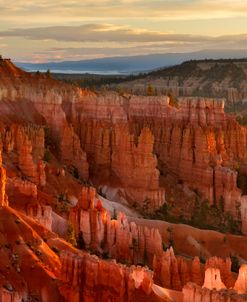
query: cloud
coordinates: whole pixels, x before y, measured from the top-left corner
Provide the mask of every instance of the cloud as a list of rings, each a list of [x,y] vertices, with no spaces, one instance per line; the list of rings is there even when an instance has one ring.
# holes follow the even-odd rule
[[[153,53],[193,51],[212,48],[241,48],[246,47],[247,37],[244,33],[247,25],[247,0],[130,0],[52,0],[41,0],[37,1],[31,0],[0,0],[0,18],[1,22],[0,35],[2,52],[8,56],[22,60],[42,57],[42,60],[61,59],[69,59],[110,56]],[[236,35],[225,35],[231,33]]]
[[[143,18],[148,19],[153,18],[157,18],[174,20],[222,18],[226,18],[234,16],[247,16],[247,4],[245,0],[216,0],[128,0],[82,0],[73,0],[69,1],[65,0],[41,0],[37,1],[31,0],[0,0],[0,12],[1,20],[16,19],[27,21],[23,18],[30,15],[32,23],[35,23],[37,18],[46,23],[61,20],[81,21],[86,18],[97,19],[103,18],[108,19],[120,18],[124,19],[129,18]]]
[[[4,31],[0,31],[0,37],[20,37],[33,40],[42,40],[46,41],[52,40],[62,42],[81,42],[100,43],[105,42],[114,43],[112,42],[120,43],[124,42],[133,43],[165,43],[169,44],[176,43],[189,43],[193,44],[203,43],[214,44],[236,42],[244,43],[247,39],[247,34],[231,35],[224,35],[216,37],[201,35],[179,34],[172,34],[163,32],[153,31],[142,29],[133,29],[129,27],[110,24],[85,24],[87,25],[75,26],[57,26],[33,28],[15,29]]]
[[[81,42],[85,41],[94,42],[156,42],[167,41],[200,42],[213,39],[211,37],[191,35],[171,34],[156,31],[132,29],[124,26],[119,26],[108,24],[85,24],[87,25],[75,26],[57,26],[33,28],[19,29],[14,29],[0,32],[0,37],[22,37],[34,40],[50,40],[72,42]]]
[[[212,41],[193,42],[189,41],[173,41],[154,43],[143,43],[131,44],[125,43],[124,47],[116,44],[113,46],[108,46],[102,47],[100,43],[93,46],[71,47],[54,47],[39,51],[34,52],[33,55],[36,61],[44,62],[47,61],[81,60],[109,57],[124,56],[129,56],[153,54],[177,53],[192,52],[210,49],[219,51],[224,49],[233,50],[247,50],[247,34],[244,38],[242,35],[240,37],[236,37],[233,39],[230,37],[219,37],[219,39],[212,39]],[[23,61],[28,61],[24,57]]]
[[[163,43],[159,45],[155,44],[142,44],[141,46],[125,47],[80,47],[76,48],[70,47],[66,48],[53,48],[42,51],[38,51],[33,54],[50,61],[55,60],[64,60],[65,57],[66,60],[87,59],[98,58],[102,57],[125,56],[144,55],[152,53],[164,53],[176,50],[177,51],[186,51],[191,50],[191,43],[186,42],[182,43],[173,43],[175,44],[167,43]]]

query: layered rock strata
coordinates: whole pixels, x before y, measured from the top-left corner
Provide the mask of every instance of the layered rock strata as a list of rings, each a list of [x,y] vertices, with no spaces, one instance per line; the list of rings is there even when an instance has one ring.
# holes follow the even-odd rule
[[[218,291],[216,289],[212,290],[200,287],[194,284],[189,284],[184,287],[183,292],[183,302],[195,302],[199,301],[220,302],[242,302],[247,301],[245,297],[240,295],[233,291],[228,291],[224,290]]]
[[[87,179],[89,175],[88,174],[88,170],[89,168],[87,160],[87,156],[86,154],[82,149],[80,145],[80,141],[78,137],[74,131],[73,127],[70,125],[71,126],[67,126],[62,130],[62,134],[60,144],[60,153],[61,159],[67,166],[73,168],[72,172],[76,175],[80,176],[83,179]]]
[[[241,192],[237,187],[237,169],[239,165],[244,166],[247,160],[246,147],[246,138],[247,130],[238,124],[234,119],[224,113],[224,101],[219,99],[191,98],[181,98],[178,109],[169,105],[169,98],[163,97],[139,97],[135,96],[121,97],[114,94],[110,94],[103,97],[99,97],[89,102],[87,98],[72,105],[74,114],[72,120],[74,126],[79,135],[83,147],[89,155],[89,159],[94,171],[113,170],[111,159],[119,150],[115,148],[114,137],[118,137],[116,133],[123,133],[124,149],[128,144],[128,139],[123,131],[117,129],[130,129],[133,136],[132,141],[137,141],[142,129],[149,128],[154,136],[154,152],[157,156],[163,173],[175,174],[180,182],[188,185],[193,189],[199,190],[211,205],[219,206],[222,202],[225,210],[237,215],[236,207],[241,201]],[[129,154],[126,154],[125,158],[126,162]],[[126,174],[127,166],[122,174]],[[121,164],[117,168],[121,170]]]
[[[60,290],[66,301],[78,302],[83,301],[87,302],[92,301],[117,301],[121,302],[132,301],[159,301],[152,293],[152,274],[147,270],[140,267],[134,267],[128,268],[111,261],[104,261],[86,255],[84,256],[75,256],[68,253],[61,254],[62,272],[61,280],[65,283],[61,285]]]
[[[91,187],[83,187],[79,196],[77,205],[71,209],[69,221],[71,222],[77,235],[81,234],[86,247],[90,247],[102,254],[107,255],[107,257],[113,258],[125,263],[136,264],[140,263],[152,265],[154,255],[160,256],[162,253],[162,240],[159,231],[151,228],[143,227],[137,227],[135,223],[129,223],[126,217],[123,213],[119,213],[117,219],[111,219],[111,215],[102,206],[98,199],[97,201],[95,189]]]
[[[126,192],[128,199],[135,203],[139,203],[141,206],[145,206],[149,210],[154,210],[159,208],[165,203],[165,190],[159,187],[159,172],[157,168],[157,159],[153,152],[154,138],[149,128],[143,128],[136,145],[134,139],[134,135],[130,135],[128,128],[124,127],[116,127],[114,134],[113,143],[112,163],[111,164],[112,170],[119,178],[124,188],[126,188]]]
[[[160,189],[157,183],[159,176],[154,162],[156,154],[161,172],[175,175],[180,182],[200,191],[210,204],[219,205],[223,203],[225,211],[229,211],[237,217],[238,213],[236,209],[241,200],[241,193],[236,184],[238,166],[246,167],[246,129],[237,124],[235,120],[224,113],[224,104],[223,100],[201,98],[180,98],[178,108],[170,106],[168,97],[146,97],[126,95],[122,96],[112,93],[107,93],[99,96],[80,89],[59,83],[48,77],[41,75],[30,75],[18,69],[9,61],[3,61],[1,67],[3,81],[0,82],[3,117],[3,121],[9,122],[12,118],[8,101],[12,100],[12,106],[26,106],[25,102],[29,101],[30,107],[28,121],[36,121],[40,124],[46,124],[50,129],[54,144],[60,146],[60,153],[67,164],[75,167],[84,179],[87,175],[87,159],[89,162],[91,175],[97,175],[101,182],[106,174],[111,179],[116,173],[122,177],[124,182],[135,169],[140,171],[140,175],[146,175],[146,180],[151,178],[152,189],[148,192],[146,182],[136,177],[135,181],[140,184],[138,188],[125,188],[130,200],[135,199],[140,202],[151,200],[154,209],[164,202],[164,188]],[[141,159],[136,151],[130,155],[130,150],[132,145],[139,149],[137,142],[142,131],[151,131],[154,137],[154,149],[150,148],[146,158],[150,158],[150,165],[140,166]],[[124,159],[129,170],[116,160],[119,156],[119,150],[115,139],[122,136],[118,130],[122,129],[129,129],[130,136],[126,135],[125,147],[131,145]],[[145,139],[152,141],[151,136],[142,134],[141,148],[146,144]]]
[[[8,198],[6,192],[6,171],[4,167],[2,165],[2,153],[0,150],[0,206],[3,207],[8,206]]]

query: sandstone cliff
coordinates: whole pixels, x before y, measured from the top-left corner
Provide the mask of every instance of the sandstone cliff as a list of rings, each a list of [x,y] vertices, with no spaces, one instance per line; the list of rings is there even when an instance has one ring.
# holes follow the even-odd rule
[[[99,200],[97,200],[95,189],[88,187],[83,187],[79,196],[77,205],[73,208],[71,210],[69,219],[73,226],[77,235],[81,234],[86,247],[89,247],[96,251],[100,254],[117,260],[124,263],[135,264],[147,264],[152,265],[154,255],[160,256],[162,252],[162,241],[158,230],[142,227],[137,227],[135,223],[129,223],[126,217],[123,213],[119,213],[117,219],[114,216],[112,220],[110,213],[103,208]]]
[[[144,206],[149,210],[154,210],[159,208],[165,203],[165,190],[159,187],[159,172],[157,169],[157,159],[153,152],[154,138],[149,128],[143,128],[139,137],[138,138],[137,146],[134,141],[134,136],[129,134],[128,128],[124,127],[116,127],[113,134],[114,138],[112,149],[112,162],[111,166],[112,170],[119,178],[124,188],[126,188],[126,192],[128,199],[134,203],[138,203],[142,206]]]
[[[224,100],[197,98],[181,98],[178,109],[169,105],[169,99],[165,97],[139,97],[135,96],[121,97],[114,94],[110,94],[90,101],[86,98],[80,102],[73,104],[74,112],[72,122],[80,137],[82,145],[89,155],[89,161],[95,171],[97,171],[98,177],[102,170],[108,171],[108,175],[115,171],[125,178],[131,175],[130,162],[131,155],[129,151],[124,155],[119,150],[129,150],[138,139],[143,129],[150,129],[154,137],[154,147],[153,151],[157,156],[162,174],[171,173],[176,175],[177,179],[192,188],[200,191],[210,204],[219,206],[223,202],[225,210],[237,215],[236,210],[237,204],[241,202],[241,192],[237,186],[237,169],[239,165],[244,166],[246,161],[246,129],[237,124],[234,119],[224,113]],[[122,170],[117,156],[121,156],[121,161],[124,161],[126,167]],[[148,175],[147,172],[143,165],[143,174]],[[118,138],[118,148],[114,141]],[[138,165],[136,157],[135,162],[132,166]],[[130,136],[126,130],[130,129]],[[95,142],[99,142],[96,149]],[[141,189],[145,191],[145,186]]]
[[[64,283],[60,288],[61,293],[66,299],[66,301],[76,302],[83,301],[120,301],[142,301],[146,300],[151,301],[159,301],[152,293],[152,276],[150,272],[143,268],[139,267],[135,268],[135,267],[128,268],[111,261],[103,261],[91,256],[76,256],[66,253],[61,256],[62,266],[62,280]]]
[[[8,198],[6,192],[6,171],[4,167],[3,169],[2,162],[2,153],[0,150],[0,206],[3,207],[8,206]]]

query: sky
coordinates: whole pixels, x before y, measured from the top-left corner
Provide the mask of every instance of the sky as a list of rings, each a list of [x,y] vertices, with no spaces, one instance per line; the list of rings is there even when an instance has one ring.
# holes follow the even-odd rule
[[[114,0],[30,0],[0,0],[0,53],[5,57],[11,57],[14,61],[25,62],[38,62],[91,59],[104,57],[119,56],[141,55],[154,53],[189,52],[208,49],[247,49],[247,0]]]

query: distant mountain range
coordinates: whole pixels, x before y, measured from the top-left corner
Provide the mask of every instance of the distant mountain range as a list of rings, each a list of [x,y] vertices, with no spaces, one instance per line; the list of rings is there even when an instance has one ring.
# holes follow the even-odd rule
[[[71,61],[52,62],[42,63],[34,63],[16,62],[16,65],[28,71],[45,71],[49,68],[51,72],[62,73],[82,73],[105,74],[134,74],[142,72],[146,72],[160,68],[179,64],[185,61],[191,60],[206,59],[247,58],[247,50],[203,50],[203,51],[184,53],[176,53],[156,54],[135,56],[102,58],[89,60]]]

